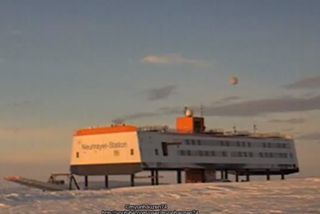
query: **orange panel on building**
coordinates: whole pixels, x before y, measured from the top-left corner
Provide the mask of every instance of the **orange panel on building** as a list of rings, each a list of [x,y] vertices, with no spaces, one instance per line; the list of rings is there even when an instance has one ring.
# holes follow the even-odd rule
[[[177,118],[176,123],[176,128],[177,132],[182,133],[200,133],[204,131],[205,129],[204,122],[204,118],[200,117],[180,117],[182,118]]]

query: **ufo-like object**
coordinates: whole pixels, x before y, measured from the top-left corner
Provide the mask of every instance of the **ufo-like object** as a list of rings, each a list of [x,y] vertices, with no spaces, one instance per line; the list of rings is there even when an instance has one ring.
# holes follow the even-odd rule
[[[239,77],[232,76],[229,80],[229,84],[232,85],[237,85],[239,81],[238,78]]]

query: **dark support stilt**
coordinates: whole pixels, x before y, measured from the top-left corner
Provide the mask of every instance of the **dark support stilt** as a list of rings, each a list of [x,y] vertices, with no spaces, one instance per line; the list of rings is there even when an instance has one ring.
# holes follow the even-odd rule
[[[239,174],[238,170],[236,170],[235,175],[235,181],[238,182],[239,182]]]
[[[75,185],[77,190],[80,190],[80,187],[77,182],[74,176],[72,174],[70,177],[70,182],[71,184],[70,185],[72,190],[72,181]]]
[[[155,170],[155,181],[156,185],[159,185],[159,171],[157,170]]]
[[[222,181],[224,178],[224,171],[222,170],[220,171],[221,175],[220,177]]]
[[[88,187],[88,177],[87,175],[84,177],[85,185],[86,190]]]
[[[228,170],[225,170],[224,180],[225,178],[227,181],[228,177]]]
[[[270,180],[270,170],[268,168],[266,171],[266,176],[267,180]]]
[[[285,175],[282,171],[281,173],[281,180],[284,180],[285,179]]]
[[[177,183],[181,183],[181,179],[182,181],[181,176],[181,171],[179,168],[177,171]]]
[[[205,170],[202,170],[202,181],[203,183],[206,182]]]
[[[135,184],[134,179],[135,175],[133,174],[131,174],[131,180],[130,178],[131,182],[131,186],[134,186]]]
[[[153,169],[151,169],[151,185],[154,185],[155,183],[155,174]]]
[[[70,175],[69,178],[69,190],[72,190],[72,175]]]
[[[246,170],[246,181],[250,181],[250,175],[249,170]]]
[[[109,188],[108,175],[105,175],[105,188]]]

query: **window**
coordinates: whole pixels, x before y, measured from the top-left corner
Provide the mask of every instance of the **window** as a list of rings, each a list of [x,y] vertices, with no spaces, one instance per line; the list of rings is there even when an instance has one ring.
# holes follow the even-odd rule
[[[198,145],[201,145],[201,141],[199,140],[197,140]]]
[[[130,155],[134,155],[134,149],[130,149]]]
[[[187,150],[187,155],[190,156],[191,156],[191,151],[189,150]]]
[[[114,150],[113,153],[114,156],[119,156],[119,150]]]
[[[211,156],[215,156],[215,151],[211,151]]]
[[[185,156],[185,151],[183,150],[181,150],[180,153],[181,156]]]
[[[227,152],[223,151],[222,154],[223,157],[226,157],[227,156]]]
[[[168,156],[168,147],[167,143],[163,142],[162,143],[162,150],[163,156]]]
[[[192,145],[196,145],[195,140],[191,140]]]
[[[155,155],[158,156],[159,154],[158,149],[155,149]]]
[[[76,152],[76,158],[79,158],[79,152]]]
[[[190,144],[188,139],[187,141],[186,139],[186,145],[189,145]]]

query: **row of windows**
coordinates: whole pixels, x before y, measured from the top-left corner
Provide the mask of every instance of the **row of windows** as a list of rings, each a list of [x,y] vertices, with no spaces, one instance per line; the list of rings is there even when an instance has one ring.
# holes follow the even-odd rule
[[[293,154],[291,153],[281,153],[261,152],[257,153],[249,152],[230,152],[229,156],[228,154],[228,152],[224,151],[213,151],[191,150],[179,150],[178,153],[179,155],[184,156],[206,156],[225,157],[230,156],[231,157],[252,157],[271,158],[289,158],[287,157],[293,158]]]
[[[204,140],[194,140],[188,139],[184,141],[186,145],[201,145],[210,146],[235,147],[254,147],[273,148],[288,148],[288,144],[284,143],[278,143],[262,142],[257,142],[251,143],[253,142],[237,141],[224,141]]]
[[[227,157],[227,152],[223,151],[205,151],[197,150],[199,151],[184,150],[180,150],[179,152],[181,156],[212,156],[223,157]]]
[[[113,152],[113,156],[119,156],[120,155],[120,151],[118,150],[114,150]],[[130,149],[130,155],[133,156],[134,154],[134,149]],[[76,158],[80,158],[80,156],[79,152],[76,152]]]
[[[120,151],[118,150],[114,150],[113,153],[114,156],[119,156],[120,155]],[[133,156],[134,154],[134,149],[130,149],[130,155]]]

